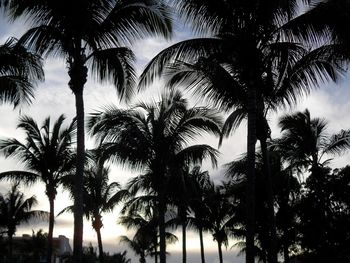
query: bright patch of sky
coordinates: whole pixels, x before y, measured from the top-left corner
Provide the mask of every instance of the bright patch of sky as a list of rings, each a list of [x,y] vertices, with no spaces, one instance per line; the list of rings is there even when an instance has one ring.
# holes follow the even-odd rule
[[[26,114],[34,117],[40,124],[48,115],[55,119],[61,114],[65,114],[68,123],[75,115],[74,98],[72,93],[67,86],[68,78],[64,61],[49,59],[45,61],[46,81],[39,86],[35,94],[36,98],[33,104],[29,107],[24,107],[19,111],[7,105],[1,105],[0,110],[1,121],[0,130],[0,137],[15,137],[20,140],[25,135],[15,128],[20,114]],[[337,132],[342,129],[350,129],[350,79],[348,74],[338,85],[328,84],[313,92],[306,98],[302,99],[298,105],[289,111],[309,109],[313,117],[323,117],[329,121],[329,133]],[[191,38],[191,34],[187,27],[177,26],[174,38],[170,41],[152,38],[145,39],[136,43],[132,46],[137,58],[137,71],[141,72],[147,62],[162,49],[178,41]],[[113,104],[118,104],[119,100],[113,87],[109,85],[102,85],[89,80],[85,90],[85,105],[87,114],[96,110],[102,109],[104,105]],[[229,139],[225,140],[220,150],[221,154],[219,166],[237,158],[245,151],[246,143],[246,129],[243,124]],[[117,241],[117,236],[128,234],[124,228],[116,224],[118,212],[118,207],[113,213],[104,216],[104,226],[102,233],[107,251],[120,251],[124,249]],[[17,21],[10,25],[4,17],[0,14],[0,42],[4,43],[9,36],[19,37],[25,32],[26,28],[24,21]],[[65,235],[72,240],[73,232],[73,217],[69,214],[64,214],[56,219],[54,236]],[[38,184],[32,187],[21,187],[28,196],[35,194],[39,201],[38,209],[48,210],[48,203],[43,186]],[[193,232],[189,236],[188,240],[189,252],[189,262],[199,262],[199,242],[197,234]],[[123,184],[136,173],[118,166],[113,166],[111,174],[111,181],[117,181]],[[162,82],[160,81],[135,98],[135,102],[140,99],[149,100],[159,96],[162,90]],[[217,246],[213,241],[211,236],[207,235],[205,239],[205,246],[208,251],[207,256],[207,262],[212,263],[218,262],[216,250]],[[23,168],[21,164],[11,159],[4,160],[1,156],[0,163],[0,171],[19,170]],[[60,190],[56,202],[56,212],[60,211],[66,206],[72,204],[69,194]],[[90,242],[96,245],[96,235],[91,226],[91,222],[85,222],[84,231],[84,238],[86,245]],[[32,228],[36,230],[42,228],[47,231],[47,222],[34,225],[25,225],[18,229],[17,235],[24,233],[30,233]],[[272,137],[279,137],[280,131],[277,126],[277,118],[283,113],[281,111],[269,116],[272,129]],[[179,242],[171,247],[171,253],[170,262],[178,262],[180,258],[181,238],[179,238]],[[235,250],[229,251],[223,254],[226,262],[244,262],[237,258]],[[342,167],[349,163],[349,154],[337,159],[333,162],[333,167]],[[223,180],[222,169],[212,170],[212,177],[217,181]],[[212,137],[204,136],[201,141],[217,147],[217,139]],[[8,184],[0,183],[0,190],[3,194],[8,188]],[[94,145],[92,140],[88,138],[87,147],[91,149]],[[211,169],[210,165],[205,165],[206,169]]]

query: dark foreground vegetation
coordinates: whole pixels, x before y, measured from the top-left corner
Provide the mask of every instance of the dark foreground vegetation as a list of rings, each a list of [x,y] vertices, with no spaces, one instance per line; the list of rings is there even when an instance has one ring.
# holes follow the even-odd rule
[[[104,253],[101,231],[103,224],[102,216],[119,204],[123,207],[117,222],[132,230],[133,236],[120,237],[139,257],[141,263],[152,257],[155,262],[166,263],[167,244],[178,241],[173,229],[180,228],[182,235],[182,262],[186,263],[186,234],[190,229],[198,232],[202,263],[206,262],[203,234],[210,233],[217,243],[219,259],[222,263],[222,248],[236,246],[246,257],[246,263],[255,262],[350,262],[350,166],[332,169],[332,161],[350,149],[350,130],[346,127],[334,134],[327,133],[327,121],[313,116],[308,110],[282,115],[279,120],[280,136],[272,139],[268,114],[297,104],[299,98],[326,83],[335,82],[346,73],[350,56],[349,42],[350,0],[325,0],[313,1],[281,0],[261,1],[247,0],[227,1],[171,0],[167,1],[147,0],[124,1],[118,0],[35,1],[1,0],[0,7],[10,20],[25,18],[29,29],[19,40],[11,39],[0,46],[0,101],[15,106],[33,101],[36,82],[44,80],[43,59],[60,56],[66,63],[69,79],[68,86],[75,97],[76,117],[68,124],[63,115],[53,122],[48,116],[40,126],[33,117],[21,116],[17,126],[25,133],[24,139],[9,138],[0,140],[0,151],[4,157],[18,159],[26,169],[2,172],[0,179],[13,181],[12,189],[0,196],[0,226],[4,244],[1,253],[6,262],[16,262],[12,239],[18,225],[34,218],[48,220],[46,262],[50,262],[54,253],[53,236],[57,187],[61,186],[70,193],[74,204],[61,211],[74,213],[73,262],[88,262],[86,257],[99,262],[117,262],[127,259],[123,253],[111,258]],[[181,22],[192,28],[195,38],[176,43],[157,54],[147,65],[137,80],[134,57],[129,45],[144,37],[171,37],[173,25]],[[115,85],[118,96],[130,105],[127,109],[111,105],[98,112],[91,113],[85,118],[83,93],[88,76]],[[242,124],[247,124],[247,147],[241,158],[219,167],[220,150],[208,144],[200,144],[197,139],[204,135],[214,137],[219,146]],[[29,185],[43,182],[49,203],[49,212],[34,210],[35,196],[27,198],[18,189],[19,185]],[[162,78],[165,86],[161,99],[131,103],[132,95],[150,86],[158,78]],[[139,173],[123,186],[109,180],[110,164],[123,165]],[[98,257],[92,248],[83,253],[83,216],[90,220],[97,235]],[[218,168],[222,176],[216,182],[202,166],[203,162],[211,163],[213,171]],[[182,94],[185,89],[192,99],[201,100],[205,106],[195,108]],[[85,132],[96,142],[96,149],[85,150]]]

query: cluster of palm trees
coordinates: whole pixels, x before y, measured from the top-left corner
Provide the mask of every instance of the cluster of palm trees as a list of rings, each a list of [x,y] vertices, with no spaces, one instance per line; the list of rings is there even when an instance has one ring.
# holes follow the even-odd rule
[[[280,169],[292,176],[310,168],[310,179],[302,189],[308,193],[315,190],[315,199],[330,202],[315,185],[324,184],[315,174],[319,174],[325,181],[329,172],[319,161],[325,154],[343,152],[349,145],[349,131],[344,131],[330,138],[318,137],[325,126],[322,120],[312,120],[308,111],[285,117],[280,124],[285,133],[277,142],[270,138],[270,129],[267,117],[271,110],[276,111],[281,107],[295,104],[301,96],[325,82],[337,80],[345,71],[349,56],[349,35],[345,26],[349,21],[349,2],[345,0],[312,1],[274,0],[267,2],[249,0],[227,1],[171,0],[167,1],[147,0],[124,1],[116,0],[39,1],[2,0],[0,5],[12,20],[23,16],[31,27],[18,41],[11,39],[0,47],[0,97],[2,102],[9,102],[16,106],[33,98],[35,82],[43,79],[42,61],[40,57],[58,56],[65,59],[70,79],[68,85],[76,99],[76,119],[66,128],[61,128],[65,117],[60,117],[51,129],[49,117],[40,128],[31,117],[22,117],[18,126],[28,135],[24,143],[11,139],[1,141],[1,150],[6,157],[17,157],[25,164],[28,171],[14,171],[3,173],[0,177],[27,182],[43,181],[50,204],[49,237],[52,241],[56,189],[61,183],[71,190],[74,204],[70,209],[74,214],[74,262],[82,262],[83,216],[91,217],[96,232],[102,227],[101,213],[109,210],[121,200],[127,200],[126,215],[133,219],[141,217],[156,227],[150,240],[144,240],[143,229],[132,241],[144,243],[152,248],[141,249],[144,258],[146,252],[159,258],[161,263],[166,263],[167,224],[171,224],[169,212],[174,208],[183,230],[183,240],[186,241],[186,226],[193,222],[202,233],[205,224],[190,216],[203,213],[189,208],[194,190],[189,190],[192,169],[208,157],[215,168],[219,151],[207,145],[194,144],[197,135],[208,133],[218,136],[220,143],[247,119],[247,157],[243,160],[233,163],[229,170],[233,178],[227,182],[231,190],[227,192],[209,182],[213,205],[217,210],[205,214],[213,217],[211,230],[221,252],[221,245],[229,243],[225,228],[228,224],[230,234],[245,236],[246,263],[253,263],[257,252],[256,243],[269,262],[274,263],[278,261],[280,231],[277,196],[275,185],[275,155],[279,156]],[[164,77],[167,89],[159,103],[151,104],[144,102],[124,110],[114,107],[92,114],[86,124],[99,147],[86,155],[85,148],[84,86],[89,73],[100,82],[113,82],[120,98],[130,100],[135,91],[136,75],[133,63],[135,58],[129,46],[136,40],[148,36],[170,37],[175,17],[189,23],[200,37],[179,42],[167,48],[154,57],[139,78],[138,91],[148,86],[158,77]],[[120,163],[141,171],[141,175],[131,179],[126,188],[120,192],[118,184],[108,184],[107,171],[103,165],[106,160]],[[218,113],[207,107],[189,107],[187,102],[176,89],[181,86],[229,115],[224,123]],[[328,214],[325,205],[319,207],[321,222],[327,221]],[[262,173],[265,200],[257,198]],[[288,260],[290,240],[285,238],[285,260]],[[314,250],[310,252],[321,251],[327,244],[325,238]],[[259,218],[261,205],[265,209],[264,218]],[[98,188],[94,182],[89,185],[88,180],[102,181]],[[101,238],[98,233],[100,254],[103,255]],[[257,139],[260,143],[261,153],[256,152]],[[48,260],[51,256],[53,245],[49,245]],[[290,195],[283,200],[288,207]],[[240,189],[244,196],[237,195],[236,189]],[[228,210],[228,217],[221,215]],[[184,262],[186,257],[184,244]]]

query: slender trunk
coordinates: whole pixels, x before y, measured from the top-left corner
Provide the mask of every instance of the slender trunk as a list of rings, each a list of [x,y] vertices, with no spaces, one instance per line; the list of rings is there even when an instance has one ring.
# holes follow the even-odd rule
[[[154,245],[154,251],[155,263],[158,263],[158,254],[156,253],[158,253],[157,249],[158,243],[156,238],[156,241]]]
[[[182,217],[182,245],[183,263],[186,263],[187,259],[186,246],[186,215],[183,219]]]
[[[82,263],[82,253],[83,231],[83,176],[84,170],[85,148],[85,143],[84,120],[84,112],[83,93],[83,89],[79,92],[75,93],[76,103],[77,127],[77,151],[76,172],[74,190],[74,234],[73,247],[74,247],[73,254],[75,263]]]
[[[246,203],[246,263],[254,263],[254,259],[255,255],[254,250],[255,223],[255,156],[256,134],[256,90],[252,84],[248,91],[248,117],[247,152],[247,180]]]
[[[164,195],[162,194],[160,195],[159,206],[159,226],[160,244],[160,263],[166,263],[166,237],[165,226],[165,204]]]
[[[273,183],[271,171],[270,158],[269,153],[267,147],[266,139],[262,139],[260,142],[262,152],[264,161],[264,165],[266,180],[266,186],[267,198],[269,230],[270,237],[269,240],[268,263],[277,263],[277,243],[276,224],[276,220],[274,208],[274,200]]]
[[[287,185],[288,186],[284,185],[284,190],[282,194],[280,207],[280,211],[279,212],[281,216],[282,241],[283,251],[284,263],[290,263],[289,252],[289,247],[291,243],[291,241],[289,238],[289,233],[287,219],[288,218],[293,216],[290,213],[289,205],[288,200],[289,202],[289,192],[290,194],[289,187],[289,180],[287,181]]]
[[[68,84],[75,96],[77,131],[77,139],[76,172],[74,180],[74,225],[73,248],[73,257],[75,263],[82,263],[82,258],[83,252],[82,248],[83,236],[83,180],[85,156],[85,150],[84,107],[83,94],[84,86],[87,80],[87,67],[85,66],[86,58],[82,44],[82,39],[78,37],[74,39],[74,46],[71,51],[70,56],[67,62],[69,67],[68,74],[70,76],[70,80]]]
[[[12,262],[13,250],[13,234],[8,234],[8,261],[6,262],[10,262],[8,263]]]
[[[200,242],[201,258],[201,263],[205,263],[204,245],[203,238],[203,229],[201,225],[199,227],[199,234]]]
[[[53,243],[53,237],[54,219],[54,197],[50,196],[52,197],[49,197],[49,204],[50,208],[49,221],[48,240],[48,245],[47,258],[47,262],[50,263],[52,262]]]
[[[101,228],[97,228],[95,229],[97,236],[98,245],[99,253],[99,261],[100,263],[104,263],[104,258],[103,247],[101,233]]]
[[[218,241],[217,244],[218,242],[218,247],[219,261],[221,263],[223,263],[223,258],[222,251],[221,242]]]

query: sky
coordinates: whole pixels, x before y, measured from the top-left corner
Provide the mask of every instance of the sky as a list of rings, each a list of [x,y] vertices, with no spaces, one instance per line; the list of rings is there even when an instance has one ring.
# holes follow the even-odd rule
[[[67,124],[75,116],[74,97],[67,85],[68,81],[67,70],[63,60],[55,59],[47,59],[45,63],[45,82],[39,85],[35,94],[35,100],[32,105],[23,107],[19,110],[14,110],[10,105],[0,105],[1,122],[0,127],[0,138],[14,137],[20,140],[25,136],[21,131],[16,129],[16,124],[19,116],[24,114],[34,117],[39,124],[48,116],[55,120],[61,113],[67,117]],[[350,75],[346,75],[338,84],[326,84],[311,93],[307,98],[303,98],[295,107],[274,113],[268,116],[272,130],[272,138],[279,137],[280,131],[277,126],[278,117],[284,112],[291,112],[308,108],[311,113],[312,117],[322,117],[329,121],[328,130],[329,134],[350,128]],[[137,71],[140,73],[149,60],[161,50],[171,44],[192,37],[187,27],[177,26],[172,40],[168,41],[158,38],[149,38],[139,41],[132,46],[137,58]],[[119,100],[113,87],[109,85],[101,85],[89,80],[85,87],[85,112],[88,113],[101,109],[104,105],[113,104],[119,105]],[[105,250],[112,252],[125,250],[118,242],[118,236],[128,234],[125,229],[116,223],[119,207],[114,212],[103,217],[103,222],[105,226],[102,230],[102,235],[104,242]],[[237,158],[245,151],[246,141],[246,128],[243,124],[233,136],[226,140],[220,149],[221,155],[219,161],[220,166]],[[26,29],[25,21],[18,21],[10,25],[0,13],[0,44],[5,42],[7,38],[11,36],[20,37]],[[69,214],[64,214],[56,219],[54,236],[65,235],[71,240],[73,235],[73,216]],[[21,189],[28,197],[35,194],[39,201],[37,209],[48,210],[48,202],[42,185],[38,184],[31,187],[22,187]],[[190,232],[188,237],[189,263],[198,262],[200,257],[199,252],[199,243],[198,234]],[[113,164],[111,174],[111,181],[117,181],[123,184],[136,173]],[[213,242],[212,237],[208,234],[205,238],[206,255],[208,263],[218,263],[217,248],[216,243]],[[133,101],[149,100],[160,95],[162,88],[161,80],[138,96]],[[23,169],[22,165],[15,160],[0,158],[0,172],[5,171]],[[72,203],[68,194],[63,192],[60,188],[56,201],[56,213]],[[181,255],[181,232],[176,232],[179,239],[178,243],[170,246],[171,255],[169,262],[179,262]],[[17,232],[17,236],[27,233],[31,234],[31,229],[37,230],[41,228],[47,231],[48,223],[36,223],[36,224],[21,226]],[[96,236],[89,221],[84,223],[84,236],[85,244],[91,243],[95,245]],[[235,248],[224,252],[225,262],[243,262],[242,257],[237,257]],[[350,155],[346,155],[331,162],[333,167],[342,167],[349,163]],[[214,170],[209,167],[212,176],[215,181],[223,180],[222,170],[218,169]],[[204,137],[197,139],[210,145],[217,148],[217,138]],[[4,194],[9,188],[9,184],[0,182],[0,192]],[[87,138],[87,148],[92,148],[94,144],[91,138]],[[132,256],[132,252],[128,252],[128,256]],[[192,99],[193,104],[197,101]],[[124,107],[129,105],[120,105]]]

